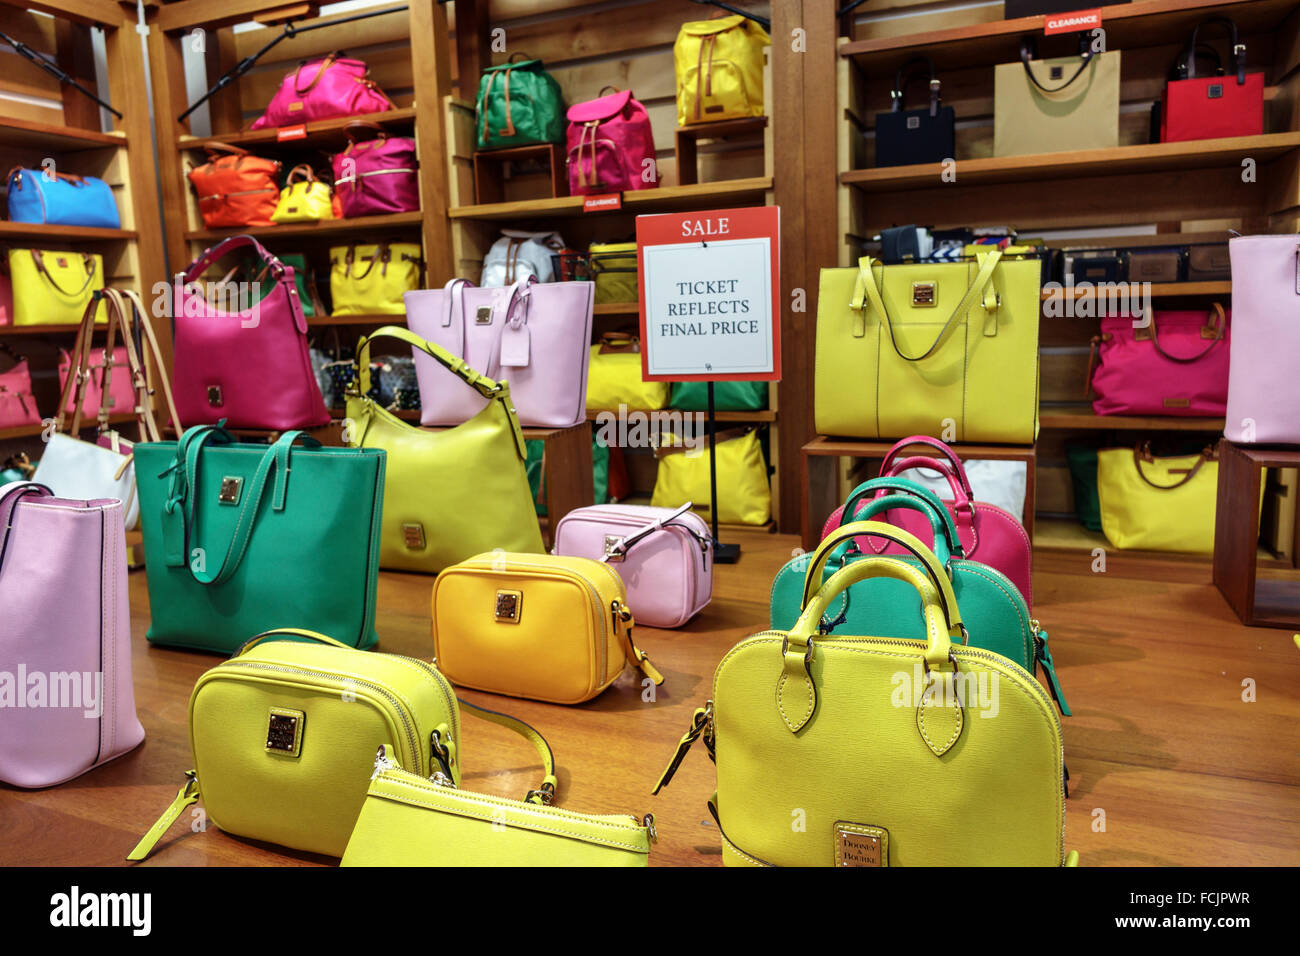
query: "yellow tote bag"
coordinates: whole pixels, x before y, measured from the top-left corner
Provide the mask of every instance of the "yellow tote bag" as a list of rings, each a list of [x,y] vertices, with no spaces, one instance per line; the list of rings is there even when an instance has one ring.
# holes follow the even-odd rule
[[[765,525],[771,518],[771,494],[767,468],[756,429],[722,431],[717,434],[718,519],[720,523]],[[677,436],[667,436],[659,451],[658,473],[651,501],[652,506],[674,508],[691,501],[695,508],[708,513],[710,505],[710,460],[706,435],[698,438],[704,444],[697,454],[685,446]]]
[[[76,325],[80,323],[90,301],[96,292],[105,287],[102,255],[67,251],[48,251],[32,249],[10,249],[8,257],[14,304],[13,325]],[[105,306],[101,300],[95,312],[95,322],[102,325],[108,321]]]
[[[667,408],[671,385],[666,382],[647,382],[642,379],[639,340],[636,336],[622,333],[604,333],[600,344],[591,346],[589,360],[586,406],[589,411],[617,411],[622,404],[631,410],[651,411]]]
[[[335,247],[330,248],[331,269],[330,284],[334,315],[385,314],[405,314],[404,292],[419,289],[422,259],[420,246],[412,243],[380,243],[362,245]]]
[[[621,303],[635,303],[639,301],[637,246],[635,242],[619,243],[593,243],[589,246],[588,258],[592,279],[595,285],[595,304]]]
[[[767,34],[756,24],[738,14],[712,20],[694,21],[683,24],[674,44],[674,62],[677,92],[677,117],[679,126],[764,115],[764,49],[771,41]]]
[[[270,219],[277,223],[286,223],[331,220],[337,218],[334,208],[332,189],[328,184],[317,179],[310,166],[304,164],[295,167],[290,171],[276,207]]]

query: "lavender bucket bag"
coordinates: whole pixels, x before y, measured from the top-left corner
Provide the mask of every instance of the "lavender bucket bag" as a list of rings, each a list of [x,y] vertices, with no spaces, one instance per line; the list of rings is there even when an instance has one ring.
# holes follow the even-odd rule
[[[20,481],[0,486],[0,658],[0,781],[17,787],[38,788],[63,783],[138,746],[145,734],[136,714],[132,682],[126,551],[121,503],[115,499],[78,500],[55,497],[45,485]]]

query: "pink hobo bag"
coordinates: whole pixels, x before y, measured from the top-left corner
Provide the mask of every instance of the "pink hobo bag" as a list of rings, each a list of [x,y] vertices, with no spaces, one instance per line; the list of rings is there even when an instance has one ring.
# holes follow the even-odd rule
[[[566,115],[569,122],[566,133],[568,181],[571,195],[598,194],[656,188],[658,184],[653,137],[647,112],[628,90],[614,93],[571,106]]]
[[[600,505],[575,509],[560,519],[556,527],[554,554],[607,561],[619,574],[627,589],[628,605],[639,625],[672,629],[686,623],[711,601],[713,580],[712,541],[707,524],[687,504],[679,508],[621,505]]]
[[[19,481],[0,486],[0,651],[0,781],[17,787],[36,788],[60,784],[131,750],[144,740],[144,731],[136,715],[132,681],[126,554],[121,503],[115,499],[85,501],[56,498],[45,485]]]
[[[954,497],[944,502],[955,522],[966,557],[991,566],[1006,576],[1018,589],[1028,608],[1032,609],[1031,571],[1032,557],[1030,541],[1020,521],[1013,515],[996,505],[976,501],[962,463],[954,451],[942,441],[926,436],[912,436],[897,442],[887,453],[881,464],[881,476],[894,477],[914,467],[936,471],[947,479]],[[879,519],[908,531],[922,540],[930,540],[934,532],[923,513],[907,509],[890,509]],[[863,536],[855,540],[863,553],[892,554],[907,553],[900,546],[890,543],[880,544],[874,538]],[[923,456],[901,457],[903,449],[918,444],[929,446],[943,455],[943,460]],[[842,505],[832,513],[823,530],[823,540],[841,524],[844,510]],[[890,493],[882,488],[877,497]]]
[[[1300,354],[1300,235],[1237,236],[1229,240],[1235,331],[1230,360],[1225,437],[1232,442],[1271,444],[1300,444],[1300,377],[1295,376],[1295,357]]]
[[[569,427],[584,421],[595,285],[587,281],[539,283],[532,276],[505,287],[480,289],[466,279],[452,279],[443,289],[407,292],[404,296],[408,327],[421,337],[440,346],[486,377],[508,382],[521,425],[535,427]],[[415,350],[414,359],[421,404],[421,425],[448,426],[466,422],[484,408],[488,401],[456,375],[423,353]]]
[[[291,267],[284,265],[249,235],[231,237],[203,253],[174,284],[174,356],[173,393],[179,418],[188,425],[215,424],[224,418],[230,428],[266,429],[280,431],[326,425],[330,420],[309,358],[306,324]],[[269,291],[249,308],[226,312],[209,303],[197,287],[191,285],[209,265],[243,246],[251,246],[276,281]]]
[[[1229,364],[1230,313],[1217,303],[1207,311],[1153,311],[1149,326],[1137,329],[1129,316],[1106,317],[1101,320],[1101,334],[1093,340],[1098,364],[1091,376],[1091,386],[1096,395],[1092,407],[1097,415],[1223,416],[1226,408]]]
[[[389,137],[381,127],[374,126],[380,133],[375,139],[354,140],[352,128],[348,129],[349,145],[344,151],[332,157],[335,193],[343,218],[348,218],[414,211],[420,208],[417,172],[416,146],[413,139],[402,137]],[[373,124],[356,124],[368,128]]]
[[[364,61],[331,55],[323,59],[305,62],[285,77],[263,115],[251,125],[252,130],[280,127],[346,116],[387,111],[395,107],[388,98],[367,75],[367,67]]]

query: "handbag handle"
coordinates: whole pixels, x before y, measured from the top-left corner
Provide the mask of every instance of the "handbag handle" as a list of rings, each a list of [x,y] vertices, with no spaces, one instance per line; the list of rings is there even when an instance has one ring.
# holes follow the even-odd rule
[[[606,331],[601,333],[599,345],[600,349],[599,354],[640,354],[639,336],[629,332]]]
[[[1043,85],[1034,74],[1030,65],[1031,61],[1036,54],[1036,42],[1033,36],[1028,36],[1021,39],[1020,46],[1020,59],[1025,73],[1033,85],[1043,92],[1051,94],[1061,92],[1071,85],[1087,68],[1093,57],[1091,47],[1085,40],[1081,39],[1080,46],[1080,63],[1078,68],[1072,76],[1058,87],[1050,88]]]
[[[284,276],[286,268],[280,260],[272,254],[253,236],[246,233],[226,238],[216,245],[205,250],[187,269],[182,276],[183,283],[188,284],[200,276],[211,265],[235,250],[251,245],[256,255],[270,267],[273,275],[277,280]]]
[[[951,467],[947,469],[959,480],[961,488],[969,498],[974,498],[974,493],[960,457],[948,444],[936,438],[924,435],[913,435],[896,442],[887,452],[881,464],[881,475],[896,476],[898,470],[892,470],[895,463],[905,449],[915,445],[924,445],[939,453]],[[932,468],[942,473],[945,469],[936,463]]]
[[[555,772],[553,752],[544,737],[533,727],[520,719],[476,705],[458,697],[457,700],[461,708],[479,718],[507,728],[525,738],[533,746],[541,761],[544,774],[542,783],[537,789],[528,791],[524,799],[525,802],[544,805],[549,805],[553,802],[558,784]]]
[[[388,130],[381,125],[370,121],[354,120],[346,125],[343,130],[344,134],[349,141],[348,151],[357,141],[357,134],[363,131],[376,134],[370,139],[383,140],[388,139]]]
[[[1188,470],[1182,479],[1170,485],[1160,485],[1151,480],[1143,470],[1143,461],[1153,462],[1154,458],[1150,451],[1150,441],[1144,441],[1134,447],[1134,462],[1138,475],[1147,485],[1158,490],[1173,490],[1191,481],[1207,461],[1216,460],[1217,454],[1213,447],[1208,447],[1201,452],[1194,465]]]
[[[299,85],[303,67],[307,65],[307,61],[301,62],[294,74],[294,89],[297,94],[301,95],[309,91],[316,86],[325,72],[338,58],[338,53],[329,53],[321,62],[316,74],[305,88]]]
[[[80,295],[87,289],[94,278],[96,271],[95,259],[88,253],[80,253],[86,273],[86,279],[80,288],[73,292],[63,289],[48,271],[44,263],[43,257],[45,253],[39,250],[34,249],[30,250],[37,272],[57,291],[66,297],[72,298]]]
[[[1173,362],[1183,364],[1193,363],[1205,357],[1223,339],[1226,322],[1226,312],[1222,305],[1216,302],[1211,305],[1207,318],[1207,323],[1202,329],[1202,336],[1208,330],[1212,332],[1211,341],[1200,351],[1194,355],[1186,357],[1178,357],[1167,352],[1158,341],[1158,323],[1153,315],[1150,327],[1150,341],[1160,355]]]
[[[955,523],[949,511],[933,491],[911,480],[890,476],[882,476],[863,483],[853,491],[842,509],[841,522],[867,520],[888,507],[907,507],[921,512],[929,518],[934,534],[936,553],[942,545],[947,553],[941,557],[946,566],[948,556],[963,558],[963,550]],[[892,501],[900,497],[911,498],[912,503],[879,506],[877,502]],[[861,513],[856,510],[861,501],[875,497]],[[881,496],[882,491],[896,493]]]
[[[502,399],[506,407],[510,408],[508,382],[502,381],[498,382],[479,373],[460,358],[456,357],[436,343],[425,340],[406,328],[391,325],[381,327],[370,334],[359,339],[356,355],[358,370],[357,379],[360,395],[368,395],[370,384],[369,352],[371,341],[380,338],[393,338],[404,342],[412,347],[429,355],[486,399]]]
[[[391,254],[387,243],[381,242],[376,245],[375,251],[371,256],[364,272],[356,275],[352,274],[352,266],[356,259],[354,254],[357,246],[348,246],[343,263],[345,276],[359,281],[366,278],[377,263],[382,262],[385,267],[390,260]]]
[[[240,158],[251,155],[248,150],[229,144],[223,142],[213,141],[209,141],[204,144],[204,150],[210,160],[215,160],[219,158],[222,153],[235,156]]]
[[[231,659],[237,658],[261,643],[279,637],[297,637],[332,646],[352,650],[356,648],[318,632],[306,629],[288,628],[275,628],[262,632],[246,641],[232,654]]]
[[[928,349],[920,355],[908,356],[900,349],[895,337],[893,325],[882,298],[872,270],[875,260],[867,256],[859,260],[859,272],[850,309],[864,314],[869,306],[879,313],[889,332],[891,346],[899,357],[910,362],[922,361],[930,357],[938,348],[960,316],[967,312],[990,284],[996,266],[1002,255],[1001,250],[994,248],[987,252],[976,253],[976,260],[979,268],[976,277]],[[996,311],[1000,304],[1000,298],[994,293],[992,299],[984,294],[984,307],[987,312]],[[865,335],[865,314],[860,324]]]
[[[147,311],[139,294],[132,290],[111,290],[132,305],[132,317],[127,320],[141,330],[141,344],[139,353],[132,357],[135,346],[134,337],[128,330],[123,333],[127,339],[128,361],[135,361],[132,371],[139,409],[139,420],[142,438],[146,441],[162,441],[162,433],[155,418],[151,400],[155,390],[152,375],[145,351],[152,355],[153,363],[160,381],[168,416],[172,427],[179,436],[184,430],[175,405],[162,352]]]
[[[1180,64],[1179,74],[1185,78],[1195,78],[1195,55],[1198,45],[1198,33],[1203,26],[1218,25],[1226,26],[1230,38],[1231,48],[1228,67],[1236,74],[1238,85],[1244,85],[1246,77],[1246,45],[1240,41],[1237,27],[1234,21],[1224,16],[1213,16],[1197,24],[1192,33],[1189,45]]]
[[[104,350],[107,365],[103,388],[106,395],[111,383],[112,354],[115,347],[115,333],[121,328],[124,340],[130,336],[121,313],[120,299],[104,294],[102,290],[91,295],[82,314],[69,363],[69,372],[60,393],[59,406],[54,421],[56,432],[63,433],[69,401],[75,397],[71,430],[65,433],[75,436],[80,434],[85,394],[91,373],[91,345],[96,314],[102,300],[107,316],[107,339]],[[109,412],[101,400],[98,415],[100,433],[107,431]]]
[[[293,167],[285,178],[285,187],[289,189],[295,182],[302,181],[310,184],[319,181],[310,165],[304,163]]]
[[[54,492],[46,485],[30,481],[18,480],[0,486],[0,570],[2,570],[13,526],[13,513],[21,499],[29,495],[37,495],[54,498]]]
[[[896,74],[895,83],[891,93],[891,112],[898,112],[902,110],[907,85],[917,77],[913,67],[920,66],[928,69],[929,111],[931,117],[937,116],[940,99],[940,82],[936,76],[933,61],[927,56],[918,56],[900,66]]]

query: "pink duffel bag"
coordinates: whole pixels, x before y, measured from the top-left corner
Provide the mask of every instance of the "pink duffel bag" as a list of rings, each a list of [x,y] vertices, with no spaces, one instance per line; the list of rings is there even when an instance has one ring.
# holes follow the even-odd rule
[[[1231,313],[1216,302],[1208,311],[1153,311],[1149,325],[1135,328],[1131,316],[1106,317],[1101,320],[1101,334],[1093,339],[1095,365],[1090,375],[1094,413],[1101,415],[1190,416],[1217,417],[1225,415],[1228,385]]]
[[[0,674],[12,675],[14,693],[23,696],[0,705],[0,781],[16,787],[39,788],[63,783],[138,746],[144,739],[133,696],[126,552],[121,501],[114,499],[84,501],[58,498],[44,485],[21,481],[0,486],[0,650]]]
[[[570,107],[566,115],[568,122],[566,137],[568,181],[571,195],[589,195],[657,188],[658,182],[653,136],[647,112],[641,103],[634,99],[630,90],[614,92]]]
[[[417,335],[440,346],[489,379],[507,380],[521,425],[535,427],[569,427],[584,421],[594,295],[594,283],[586,281],[539,283],[531,276],[505,287],[481,288],[464,279],[453,279],[442,289],[407,292],[404,296],[408,326]],[[446,426],[463,423],[483,409],[488,401],[461,379],[423,352],[415,351],[414,360],[421,401],[421,425]]]
[[[693,512],[689,502],[679,508],[668,508],[612,504],[579,508],[562,517],[555,528],[555,555],[583,557],[606,562],[619,573],[627,589],[628,605],[639,625],[673,629],[686,623],[711,601],[713,576],[712,539],[705,521]]]
[[[341,152],[332,157],[335,196],[338,200],[343,218],[347,218],[415,211],[420,208],[415,140],[404,137],[389,137],[383,128],[375,124],[358,123],[348,126],[349,145]],[[357,139],[354,132],[359,129],[378,131],[372,139]]]
[[[887,453],[881,464],[880,476],[895,477],[912,468],[922,468],[937,472],[948,481],[953,497],[943,500],[956,525],[965,557],[987,564],[1004,574],[1018,589],[1028,608],[1032,609],[1031,569],[1032,565],[1031,542],[1020,521],[1009,512],[993,504],[976,500],[961,460],[946,443],[928,436],[912,436],[897,442]],[[929,523],[921,512],[905,509],[891,509],[877,519],[899,527],[927,541],[934,534]],[[855,540],[863,553],[892,554],[907,553],[899,545],[882,543],[871,537],[863,536]],[[823,529],[823,540],[842,524],[844,505],[832,512]],[[903,457],[904,450],[916,445],[925,445],[937,451],[943,458],[920,456]],[[876,497],[890,493],[882,489]]]
[[[332,54],[322,59],[304,62],[293,72],[286,75],[263,115],[252,124],[251,130],[281,127],[347,116],[389,111],[395,106],[367,75],[369,69],[362,60],[342,58]]]

